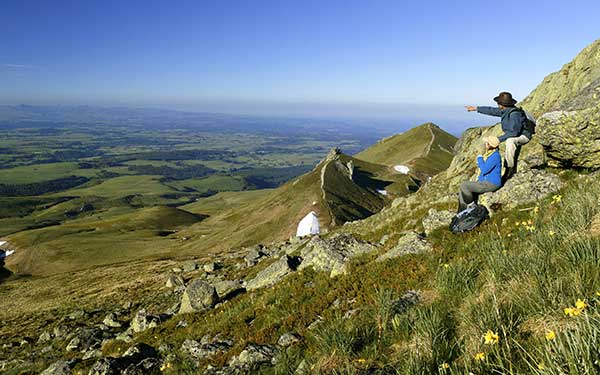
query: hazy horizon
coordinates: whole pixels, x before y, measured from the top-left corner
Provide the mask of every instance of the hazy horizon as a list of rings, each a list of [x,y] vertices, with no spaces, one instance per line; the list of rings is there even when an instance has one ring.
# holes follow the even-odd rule
[[[297,116],[337,116],[380,119],[423,118],[424,114],[433,113],[432,118],[472,123],[469,116],[457,112],[464,105],[492,104],[491,99],[501,91],[511,91],[517,99],[523,99],[548,74],[559,69],[583,48],[598,38],[595,15],[600,12],[600,3],[590,0],[568,3],[557,1],[534,1],[526,3],[509,0],[502,5],[467,1],[453,3],[430,1],[415,3],[382,2],[312,1],[301,2],[271,1],[256,3],[229,1],[215,3],[183,1],[172,4],[158,1],[124,2],[113,0],[97,3],[61,0],[53,2],[26,0],[6,2],[0,15],[0,42],[3,48],[0,64],[0,103],[17,104],[75,105],[80,104],[137,107],[155,107],[224,113]],[[563,20],[565,13],[578,20],[577,27],[556,29]],[[518,8],[507,17],[504,9]]]

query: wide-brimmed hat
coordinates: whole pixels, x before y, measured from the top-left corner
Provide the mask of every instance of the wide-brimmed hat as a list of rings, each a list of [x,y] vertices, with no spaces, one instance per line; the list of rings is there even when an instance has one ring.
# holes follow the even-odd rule
[[[501,92],[498,96],[494,98],[494,101],[504,106],[512,106],[518,102],[513,98],[511,93],[507,92]]]
[[[500,144],[500,141],[498,137],[494,136],[488,136],[484,138],[484,140],[488,145],[494,149],[498,148]]]

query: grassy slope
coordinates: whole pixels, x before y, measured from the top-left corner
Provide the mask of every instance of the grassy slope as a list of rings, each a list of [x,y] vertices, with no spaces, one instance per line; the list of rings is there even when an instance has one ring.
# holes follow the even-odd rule
[[[356,155],[357,158],[374,163],[391,166],[402,164],[410,166],[413,170],[431,175],[435,174],[445,169],[451,162],[453,155],[452,149],[457,140],[454,136],[445,132],[434,124],[430,123],[426,123],[403,133],[386,138]]]
[[[8,266],[19,264],[12,269],[38,275],[44,275],[64,272],[76,269],[82,269],[102,264],[109,264],[164,255],[179,242],[176,238],[161,237],[162,231],[168,231],[191,225],[201,220],[203,217],[174,208],[166,207],[153,207],[135,210],[128,208],[113,208],[98,214],[77,219],[58,225],[21,232],[8,237],[9,242],[21,251],[7,262]]]

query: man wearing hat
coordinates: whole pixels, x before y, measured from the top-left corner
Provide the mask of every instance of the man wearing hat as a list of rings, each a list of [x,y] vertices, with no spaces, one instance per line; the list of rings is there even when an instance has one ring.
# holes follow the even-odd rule
[[[510,92],[502,92],[493,100],[498,103],[498,107],[475,106],[465,106],[468,111],[476,111],[483,114],[499,117],[501,117],[501,126],[504,134],[499,137],[500,142],[506,141],[505,162],[506,169],[502,179],[502,184],[512,177],[516,171],[516,162],[515,157],[518,148],[530,141],[532,134],[524,125],[527,120],[525,113],[514,105],[517,103]]]
[[[500,153],[498,149],[501,140],[494,136],[484,138],[486,151],[483,155],[478,155],[477,159],[477,163],[480,170],[478,181],[473,181],[463,182],[460,187],[459,198],[458,212],[464,211],[470,203],[477,201],[478,195],[483,193],[497,191],[501,186],[501,170],[502,166]]]

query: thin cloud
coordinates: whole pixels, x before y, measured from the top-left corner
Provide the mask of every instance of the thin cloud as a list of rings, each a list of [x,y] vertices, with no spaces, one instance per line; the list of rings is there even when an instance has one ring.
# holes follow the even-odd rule
[[[1,67],[7,70],[31,70],[40,69],[37,67],[32,65],[24,64],[18,64],[4,63],[0,65]]]

